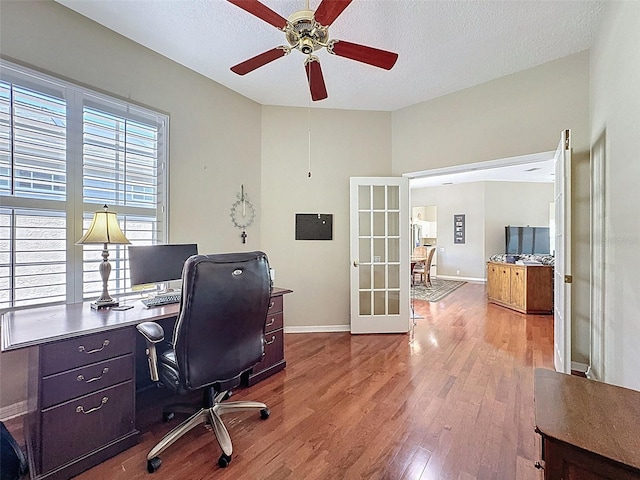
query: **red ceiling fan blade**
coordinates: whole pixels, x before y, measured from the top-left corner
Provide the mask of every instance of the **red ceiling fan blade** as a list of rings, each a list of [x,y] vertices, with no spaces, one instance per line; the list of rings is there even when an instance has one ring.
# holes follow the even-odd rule
[[[316,57],[310,57],[305,63],[305,68],[307,76],[312,99],[314,101],[325,100],[328,96],[320,64]]]
[[[254,70],[271,62],[288,54],[288,51],[281,47],[277,47],[260,54],[236,65],[230,68],[233,72],[239,75],[244,75]]]
[[[322,0],[322,1],[316,10],[314,16],[315,20],[321,25],[326,26],[330,26],[346,7],[350,4],[352,0]]]
[[[336,40],[328,50],[337,55],[388,70],[393,67],[399,54],[349,42]]]
[[[243,9],[253,15],[272,25],[277,28],[282,29],[286,26],[287,20],[257,0],[227,0],[231,3]]]

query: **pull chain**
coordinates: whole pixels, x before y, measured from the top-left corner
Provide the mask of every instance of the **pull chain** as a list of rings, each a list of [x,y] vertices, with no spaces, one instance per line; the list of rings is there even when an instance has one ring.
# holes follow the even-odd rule
[[[312,175],[311,170],[311,123],[310,118],[311,120],[310,105],[310,97],[308,97],[308,178],[311,178]],[[311,93],[311,77],[310,70],[311,66],[310,61],[307,65],[309,76],[309,88]],[[308,0],[307,1],[307,10],[308,8]]]

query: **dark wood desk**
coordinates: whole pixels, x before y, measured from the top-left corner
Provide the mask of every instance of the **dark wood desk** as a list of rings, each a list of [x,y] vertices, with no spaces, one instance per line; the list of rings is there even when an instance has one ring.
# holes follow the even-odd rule
[[[615,480],[640,479],[640,392],[544,369],[537,369],[535,373],[535,409],[536,431],[542,436],[542,456],[545,480],[595,480],[606,479]]]
[[[2,318],[2,352],[30,347],[29,358],[28,412],[25,425],[31,475],[35,479],[67,479],[134,445],[139,440],[135,422],[135,391],[146,384],[147,372],[143,341],[133,326],[145,321],[160,322],[170,334],[180,306],[175,304],[147,309],[140,301],[132,299],[122,303],[130,303],[134,308],[123,311],[91,309],[89,303],[42,307],[3,313]],[[265,356],[248,378],[249,385],[285,368],[283,333],[283,295],[292,291],[275,287],[272,293],[272,301],[265,325]],[[142,373],[136,378],[136,363]]]

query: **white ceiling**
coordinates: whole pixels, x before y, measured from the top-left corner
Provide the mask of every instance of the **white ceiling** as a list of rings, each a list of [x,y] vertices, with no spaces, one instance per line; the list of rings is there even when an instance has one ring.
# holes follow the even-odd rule
[[[553,151],[510,158],[476,163],[469,165],[442,168],[410,174],[410,185],[411,189],[483,181],[531,182],[538,183],[553,183],[555,178],[554,151]]]
[[[321,62],[329,97],[311,106],[325,108],[392,111],[532,67],[589,48],[595,33],[604,2],[575,0],[571,1],[541,0],[533,1],[460,0],[354,0],[329,28],[330,37],[396,52],[400,57],[391,72],[330,54],[323,49],[316,52]],[[261,104],[306,107],[310,104],[307,82],[303,64],[305,56],[297,50],[244,76],[238,76],[230,71],[231,66],[286,42],[281,31],[224,0],[56,0],[61,4]],[[307,6],[305,0],[262,0],[264,4],[284,17]],[[320,0],[310,0],[310,9],[316,9]]]

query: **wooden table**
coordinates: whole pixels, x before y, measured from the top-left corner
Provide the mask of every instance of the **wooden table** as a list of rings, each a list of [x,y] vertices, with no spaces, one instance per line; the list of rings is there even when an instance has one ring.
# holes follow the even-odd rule
[[[640,392],[545,369],[536,369],[535,374],[535,412],[536,430],[542,437],[542,466],[545,480],[585,480],[609,479],[615,480],[640,479]]]

